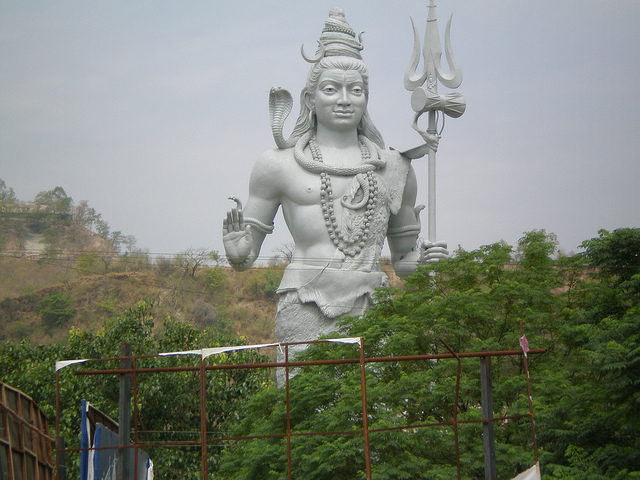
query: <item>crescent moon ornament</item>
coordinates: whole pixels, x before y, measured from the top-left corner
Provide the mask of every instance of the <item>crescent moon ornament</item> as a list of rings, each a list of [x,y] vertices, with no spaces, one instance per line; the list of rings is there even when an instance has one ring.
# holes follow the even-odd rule
[[[325,47],[319,39],[318,42],[319,47],[318,51],[314,57],[308,57],[304,51],[304,45],[305,44],[301,45],[301,54],[303,58],[303,59],[309,63],[314,63],[314,64],[321,60],[324,56],[325,52]]]

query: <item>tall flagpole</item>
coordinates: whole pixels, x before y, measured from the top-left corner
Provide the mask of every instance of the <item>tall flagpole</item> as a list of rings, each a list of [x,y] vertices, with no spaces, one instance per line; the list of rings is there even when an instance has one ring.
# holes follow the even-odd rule
[[[446,88],[455,89],[462,83],[462,72],[453,55],[450,40],[451,15],[447,24],[445,35],[445,51],[449,68],[449,73],[444,73],[441,68],[441,61],[442,51],[436,18],[434,1],[430,0],[424,41],[422,52],[424,67],[421,74],[417,74],[417,67],[420,60],[420,38],[414,23],[411,18],[414,36],[414,47],[410,62],[405,73],[404,84],[407,90],[412,91],[411,106],[416,113],[413,121],[412,126],[424,139],[428,148],[428,242],[433,243],[437,242],[436,233],[436,154],[444,123],[444,114],[454,118],[461,116],[465,112],[466,103],[464,97],[458,93],[439,95],[437,89],[438,79]],[[423,113],[428,113],[428,122],[426,131],[421,130],[418,125],[419,118]],[[441,117],[442,124],[438,132],[438,122]],[[423,150],[419,149],[413,149],[414,153]]]

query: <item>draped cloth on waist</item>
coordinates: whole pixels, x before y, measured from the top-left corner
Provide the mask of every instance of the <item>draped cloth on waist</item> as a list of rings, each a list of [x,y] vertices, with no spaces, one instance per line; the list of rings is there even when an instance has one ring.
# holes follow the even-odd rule
[[[386,274],[380,271],[369,271],[345,270],[292,263],[286,268],[277,293],[281,295],[287,292],[296,292],[298,299],[301,303],[315,303],[325,316],[333,319],[352,311],[358,301],[362,299],[366,305],[371,305],[373,301],[373,296],[377,288],[388,285],[388,278]]]

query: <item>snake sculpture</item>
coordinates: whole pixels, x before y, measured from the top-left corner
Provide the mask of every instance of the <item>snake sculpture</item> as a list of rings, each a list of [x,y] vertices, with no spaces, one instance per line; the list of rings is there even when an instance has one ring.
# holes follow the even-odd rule
[[[277,146],[281,149],[291,148],[295,146],[297,138],[293,138],[285,139],[283,135],[283,125],[291,110],[293,105],[293,100],[291,95],[287,90],[280,87],[274,87],[270,89],[269,98],[269,117],[273,136]]]
[[[273,87],[269,93],[269,121],[271,124],[271,132],[278,148],[290,148],[295,146],[297,139],[289,137],[286,141],[282,133],[284,122],[291,112],[293,105],[293,99],[288,91],[281,87]]]

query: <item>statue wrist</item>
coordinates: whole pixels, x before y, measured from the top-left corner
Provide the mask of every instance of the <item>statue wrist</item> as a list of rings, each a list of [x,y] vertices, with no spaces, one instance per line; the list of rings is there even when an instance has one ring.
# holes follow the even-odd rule
[[[233,260],[229,258],[227,258],[227,260],[230,266],[234,269],[238,270],[242,270],[246,269],[251,266],[253,262],[251,258],[248,255],[247,257],[240,261]]]

